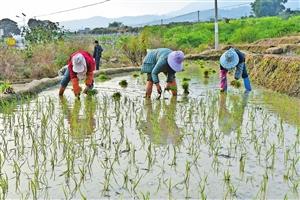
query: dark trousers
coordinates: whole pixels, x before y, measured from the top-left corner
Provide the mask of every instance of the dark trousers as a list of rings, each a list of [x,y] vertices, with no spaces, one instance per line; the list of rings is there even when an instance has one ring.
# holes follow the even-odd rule
[[[99,59],[95,59],[96,65],[96,70],[99,70],[100,62],[100,57]]]

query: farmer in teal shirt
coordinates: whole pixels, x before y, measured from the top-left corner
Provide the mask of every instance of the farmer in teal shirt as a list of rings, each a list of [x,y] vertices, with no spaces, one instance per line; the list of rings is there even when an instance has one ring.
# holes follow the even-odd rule
[[[159,48],[157,49],[149,50],[143,61],[143,64],[141,68],[141,73],[147,73],[146,96],[148,98],[152,97],[151,96],[153,84],[155,84],[157,88],[157,92],[161,95],[162,91],[159,81],[158,74],[162,71],[167,77],[167,84],[166,89],[171,89],[173,95],[176,96],[177,92],[176,88],[177,86],[175,78],[175,73],[183,70],[183,66],[184,54],[182,51],[173,51],[167,48]]]

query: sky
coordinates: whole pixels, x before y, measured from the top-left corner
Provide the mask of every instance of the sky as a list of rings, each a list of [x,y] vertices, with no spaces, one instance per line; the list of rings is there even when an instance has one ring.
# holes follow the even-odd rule
[[[36,19],[45,20],[49,20],[54,22],[58,22],[79,19],[89,18],[95,16],[101,16],[111,18],[115,18],[125,16],[132,16],[152,14],[155,15],[161,15],[176,11],[194,2],[202,2],[205,8],[212,8],[214,4],[214,0],[109,0],[108,2],[66,12],[56,13],[62,11],[80,7],[105,1],[106,0],[52,0],[48,1],[36,0],[10,0],[6,1],[2,1],[0,8],[0,19],[9,18],[21,24],[30,18],[36,17]],[[218,0],[219,4],[223,2],[234,4],[247,3],[255,0]],[[22,15],[22,13],[26,14],[25,19]],[[296,0],[288,0],[292,2]],[[50,14],[55,13],[57,14]]]
[[[22,18],[18,18],[15,16],[22,16],[22,13],[26,14],[26,18],[31,18],[38,15],[37,19],[41,19],[43,20],[48,19],[52,21],[57,21],[57,22],[69,20],[87,18],[94,16],[100,16],[112,18],[115,18],[123,16],[132,16],[148,14],[163,14],[177,10],[193,1],[187,0],[111,0],[105,3],[92,6],[80,9],[62,13],[52,15],[42,16],[51,13],[66,10],[95,3],[105,1],[103,0],[52,0],[48,1],[36,0],[10,0],[6,1],[2,1],[0,8],[0,19],[5,18],[9,18],[15,21],[22,21]]]

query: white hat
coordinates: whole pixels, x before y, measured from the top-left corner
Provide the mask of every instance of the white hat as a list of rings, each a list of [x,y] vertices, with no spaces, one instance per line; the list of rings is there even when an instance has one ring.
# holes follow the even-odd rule
[[[81,53],[76,53],[78,54],[75,54],[72,58],[73,71],[76,73],[80,73],[84,71],[86,67],[86,61],[84,57]]]
[[[224,66],[224,68],[229,70],[235,67],[239,62],[239,57],[235,50],[232,48],[231,48],[224,53],[222,55],[220,59],[220,63],[223,68]]]

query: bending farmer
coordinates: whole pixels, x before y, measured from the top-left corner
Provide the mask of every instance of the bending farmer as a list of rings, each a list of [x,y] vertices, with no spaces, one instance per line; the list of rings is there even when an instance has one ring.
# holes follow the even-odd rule
[[[242,76],[244,84],[246,91],[247,92],[251,91],[251,86],[246,67],[245,60],[245,54],[234,48],[231,48],[225,52],[220,58],[220,88],[222,92],[227,90],[227,74],[228,70],[230,70],[234,68],[236,68],[234,78],[237,80]]]
[[[159,82],[158,73],[163,72],[167,77],[167,84],[166,89],[171,89],[173,95],[176,96],[177,92],[176,88],[177,86],[175,78],[175,73],[183,70],[183,66],[184,54],[182,51],[173,51],[167,48],[157,48],[159,49],[150,50],[148,51],[146,56],[145,56],[141,70],[142,73],[147,73],[146,95],[147,99],[151,97],[153,83],[156,85],[158,94],[162,94],[162,90]]]
[[[80,96],[81,88],[79,85],[79,79],[84,79],[85,77],[85,83],[86,87],[83,92],[84,93],[86,94],[88,90],[93,89],[94,77],[93,73],[95,69],[95,62],[93,58],[88,52],[81,50],[74,52],[70,57],[68,61],[68,67],[65,72],[63,78],[61,82],[61,86],[59,91],[59,95],[63,95],[65,89],[70,81],[71,80],[72,81],[73,89],[75,96],[78,97]]]

